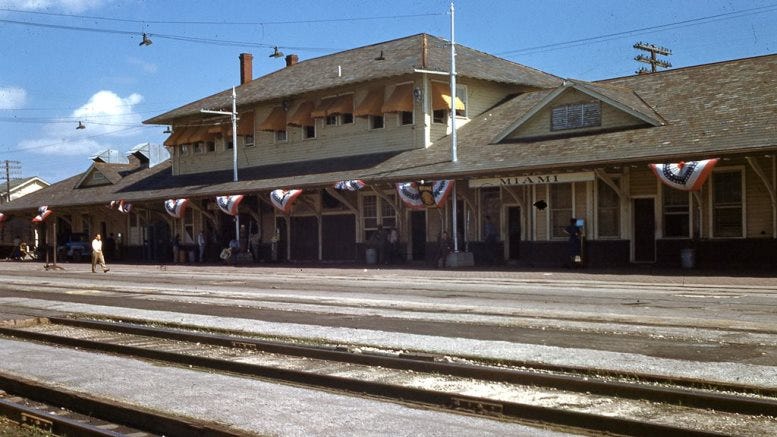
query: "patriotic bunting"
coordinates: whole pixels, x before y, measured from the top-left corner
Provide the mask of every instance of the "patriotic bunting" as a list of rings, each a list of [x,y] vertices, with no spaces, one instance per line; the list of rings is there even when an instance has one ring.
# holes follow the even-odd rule
[[[715,158],[706,160],[659,164],[648,164],[661,182],[673,188],[685,191],[699,191],[719,159]]]
[[[357,191],[365,187],[366,183],[362,180],[358,179],[352,180],[346,180],[337,182],[334,186],[335,189],[342,191]]]
[[[7,218],[7,217],[4,213],[0,213],[0,223],[4,222]]]
[[[290,211],[293,204],[297,197],[298,197],[302,194],[303,190],[299,189],[286,190],[280,189],[275,189],[270,194],[270,198],[273,205],[284,214],[286,214]]]
[[[181,218],[184,213],[189,201],[188,199],[168,199],[164,204],[165,209],[168,214],[175,218]]]
[[[51,215],[53,212],[52,210],[49,210],[47,206],[42,206],[38,208],[38,215],[32,219],[32,222],[36,223],[40,223],[44,221],[47,217]]]
[[[120,212],[124,213],[128,213],[130,212],[132,208],[132,204],[128,203],[127,203],[123,200],[119,200],[117,201],[111,201],[109,205],[106,206],[111,209],[115,208]]]
[[[396,184],[397,191],[401,199],[409,208],[418,209],[429,207],[442,207],[445,203],[453,187],[454,180],[439,180],[428,183],[409,182]]]
[[[227,214],[234,216],[238,215],[238,208],[240,203],[243,199],[245,195],[232,195],[228,196],[219,196],[215,199],[218,206],[221,210]]]

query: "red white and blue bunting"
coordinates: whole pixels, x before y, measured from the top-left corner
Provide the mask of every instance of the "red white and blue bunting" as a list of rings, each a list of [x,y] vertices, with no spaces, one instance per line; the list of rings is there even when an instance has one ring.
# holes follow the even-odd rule
[[[166,212],[170,215],[175,218],[181,218],[185,212],[185,210],[188,205],[189,200],[184,198],[185,199],[170,199],[165,201],[164,205]]]
[[[40,223],[42,222],[53,213],[53,211],[48,209],[48,206],[42,206],[38,208],[38,215],[32,219],[32,222],[36,223]]]
[[[335,189],[342,191],[356,191],[360,190],[366,186],[366,184],[363,180],[357,179],[352,180],[346,180],[337,182],[334,186]]]
[[[719,159],[715,158],[706,160],[659,164],[648,164],[661,182],[675,189],[686,191],[699,191]]]
[[[127,203],[123,200],[119,200],[117,201],[111,201],[109,205],[107,206],[111,209],[115,208],[120,212],[124,213],[128,213],[130,212],[132,208],[132,204],[128,203]]]
[[[236,216],[238,213],[239,204],[243,199],[245,195],[230,195],[226,196],[220,196],[216,197],[216,202],[219,208],[225,213],[232,216]]]
[[[400,183],[396,184],[397,191],[401,199],[409,208],[420,209],[430,207],[443,207],[454,185],[454,180],[438,180],[425,183],[414,182]]]
[[[0,213],[0,223],[4,222],[6,220],[8,216],[7,217],[4,213]]]
[[[288,214],[296,198],[302,194],[303,190],[299,189],[284,190],[282,189],[275,189],[270,194],[270,199],[273,205],[284,214]]]

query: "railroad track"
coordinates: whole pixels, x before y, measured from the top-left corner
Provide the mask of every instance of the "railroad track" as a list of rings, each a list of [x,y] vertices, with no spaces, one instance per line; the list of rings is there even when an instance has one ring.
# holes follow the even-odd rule
[[[777,429],[777,419],[771,417],[777,410],[777,392],[761,392],[753,387],[707,383],[703,381],[665,379],[648,375],[606,375],[582,374],[583,369],[551,368],[528,370],[471,363],[447,357],[390,353],[386,351],[345,350],[335,347],[307,346],[259,340],[252,338],[109,321],[50,318],[48,323],[20,329],[0,328],[0,334],[21,339],[128,356],[302,385],[328,389],[488,416],[505,420],[527,421],[623,435],[760,435]]]

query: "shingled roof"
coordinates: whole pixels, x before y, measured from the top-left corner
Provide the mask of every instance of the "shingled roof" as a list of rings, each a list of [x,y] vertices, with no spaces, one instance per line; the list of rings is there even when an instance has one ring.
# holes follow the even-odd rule
[[[594,86],[631,90],[639,99],[643,109],[653,111],[663,120],[664,125],[554,139],[545,138],[534,141],[494,143],[495,135],[505,130],[552,91],[544,90],[520,95],[475,118],[458,131],[458,164],[450,161],[450,137],[446,138],[426,149],[408,151],[385,163],[386,168],[395,169],[383,174],[395,179],[427,178],[436,174],[460,175],[491,174],[543,171],[551,169],[620,163],[666,162],[706,158],[727,154],[759,152],[777,149],[777,127],[773,116],[777,113],[777,87],[773,86],[777,71],[777,55],[757,57],[595,82]]]
[[[241,106],[290,97],[296,95],[379,79],[413,73],[418,69],[446,72],[450,70],[450,47],[448,41],[426,34],[420,34],[349,50],[300,62],[236,87],[237,100]],[[561,84],[562,80],[555,76],[457,44],[457,76],[521,85],[529,89],[553,88]],[[144,121],[148,124],[171,124],[176,119],[200,114],[201,108],[231,110],[231,88]],[[382,53],[385,60],[374,60]]]

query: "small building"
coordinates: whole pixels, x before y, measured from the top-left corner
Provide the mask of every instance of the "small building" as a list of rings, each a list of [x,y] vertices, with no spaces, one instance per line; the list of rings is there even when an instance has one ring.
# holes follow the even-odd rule
[[[171,159],[157,166],[122,167],[118,164],[96,163],[85,173],[25,200],[7,205],[0,212],[31,211],[40,203],[55,207],[57,220],[76,228],[121,233],[126,255],[136,259],[171,259],[170,236],[179,235],[183,246],[192,248],[200,231],[207,236],[211,261],[234,237],[260,261],[365,262],[366,248],[389,228],[400,237],[389,259],[434,265],[440,253],[438,241],[444,231],[456,238],[459,250],[471,253],[475,263],[556,267],[567,262],[567,236],[563,229],[573,218],[583,228],[583,264],[609,268],[637,263],[679,267],[684,249],[693,249],[697,265],[704,267],[758,266],[774,268],[777,248],[777,132],[773,115],[777,112],[777,91],[773,85],[777,56],[771,55],[593,82],[564,79],[457,44],[456,93],[450,85],[450,47],[444,39],[420,34],[307,60],[288,55],[285,68],[254,80],[251,54],[240,54],[240,84],[235,89],[238,121],[233,133],[231,117],[201,111],[232,112],[232,90],[224,90],[145,121],[173,128],[165,143]],[[696,178],[696,168],[707,168],[693,192],[663,185],[649,164],[674,163],[680,179]],[[103,207],[120,199],[135,206],[127,213]],[[496,242],[486,237],[486,222],[496,231]],[[163,206],[168,201],[189,207],[173,211]],[[451,160],[455,121],[457,161]]]

